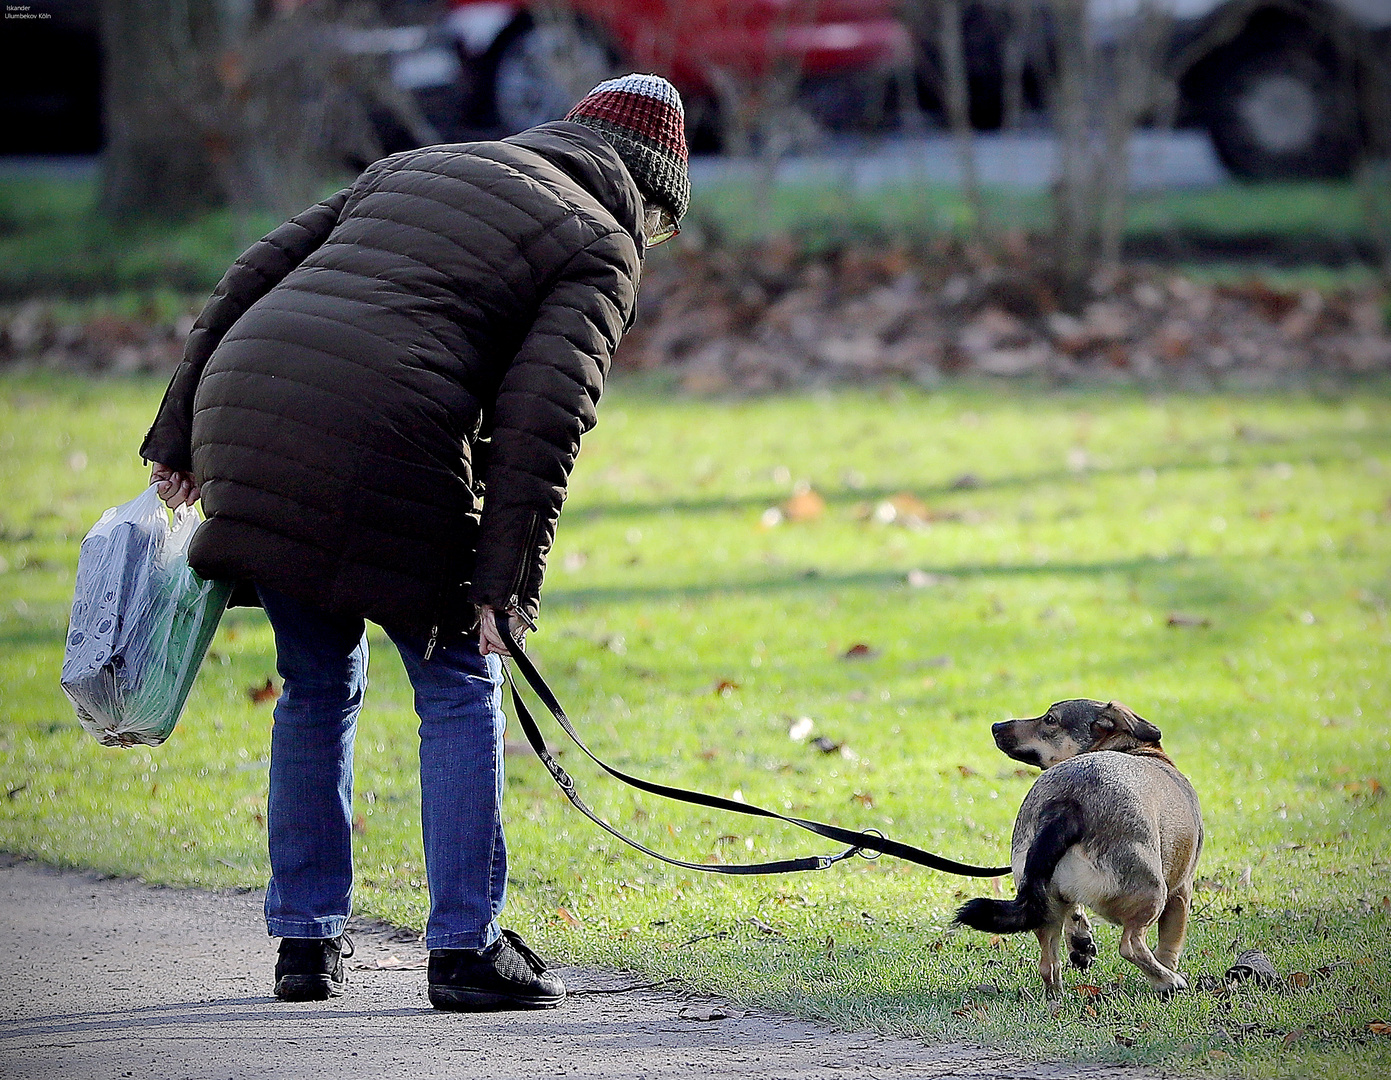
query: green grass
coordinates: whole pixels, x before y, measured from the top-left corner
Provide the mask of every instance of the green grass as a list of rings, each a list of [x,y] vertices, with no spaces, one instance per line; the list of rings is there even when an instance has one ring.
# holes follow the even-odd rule
[[[201,214],[181,223],[141,222],[116,223],[95,212],[96,183],[91,179],[0,176],[0,301],[12,301],[34,295],[84,296],[129,290],[207,293],[240,252],[279,223],[273,215],[222,210]]]
[[[506,811],[512,860],[508,922],[559,957],[636,969],[843,1025],[1090,1060],[1138,1062],[1224,1075],[1382,1077],[1391,1069],[1391,1040],[1368,1027],[1391,1018],[1391,864],[1384,785],[1391,784],[1387,606],[1391,593],[1391,399],[1385,382],[1341,391],[1177,396],[1120,389],[1052,392],[959,383],[940,391],[848,391],[752,400],[680,398],[657,381],[615,384],[577,468],[532,651],[598,752],[643,775],[890,834],[969,860],[1004,860],[1013,815],[1032,778],[994,750],[987,725],[1069,696],[1117,697],[1156,723],[1204,802],[1208,836],[1185,972],[1220,977],[1240,948],[1263,948],[1281,971],[1310,973],[1301,990],[1194,991],[1160,1001],[1116,954],[1116,930],[1102,927],[1094,997],[1069,989],[1056,1018],[1042,1002],[1032,936],[1000,940],[947,927],[959,899],[990,888],[883,858],[796,877],[733,881],[660,867],[612,841],[570,809],[534,758],[510,757]],[[56,684],[78,542],[99,511],[142,487],[135,448],[163,389],[153,381],[0,378],[0,812],[0,849],[154,881],[217,887],[263,885],[269,709],[246,694],[273,673],[272,641],[260,612],[229,612],[178,730],[161,749],[106,750],[80,731]],[[392,649],[375,633],[372,687],[357,742],[358,909],[417,927],[425,917],[410,692]],[[763,859],[828,849],[786,829],[648,798],[602,778],[573,751],[563,758],[593,806],[638,838],[685,859]],[[921,531],[864,520],[878,502],[903,491],[924,500],[936,520]],[[807,480],[828,503],[820,519],[762,527],[761,517]],[[800,716],[854,753],[826,755],[787,736]],[[1171,612],[1209,621],[1209,626],[1167,626]],[[840,659],[857,642],[877,650],[867,660]],[[914,568],[936,576],[926,588],[905,583]]]
[[[936,235],[967,234],[972,211],[956,186],[939,184],[891,185],[864,191],[820,182],[782,182],[765,195],[749,182],[699,185],[692,191],[692,219],[721,235],[746,243],[776,233],[792,233],[814,243],[838,242],[854,236],[923,238]],[[1257,235],[1281,238],[1351,239],[1366,233],[1366,215],[1357,186],[1351,182],[1232,184],[1203,189],[1137,193],[1130,199],[1126,232],[1131,236],[1171,232],[1223,238]],[[1049,196],[1043,192],[989,187],[985,192],[987,213],[994,225],[1043,232],[1050,228]]]
[[[206,294],[239,252],[278,223],[274,216],[224,210],[200,215],[180,224],[113,223],[94,212],[94,179],[0,176],[0,302],[12,302],[36,295],[86,297],[128,291],[124,308],[178,315],[187,305],[185,294]],[[701,232],[710,240],[739,244],[757,243],[772,235],[789,234],[811,251],[855,241],[920,243],[969,235],[970,209],[957,188],[946,185],[903,185],[858,192],[825,183],[783,183],[764,196],[748,183],[701,185],[694,192],[687,233]],[[1256,236],[1338,242],[1364,235],[1368,228],[1359,192],[1353,183],[1271,183],[1141,195],[1132,200],[1128,230],[1131,235],[1177,234],[1220,238]],[[994,188],[985,194],[993,227],[1046,233],[1050,220],[1046,194]],[[1337,270],[1283,271],[1286,285],[1324,287],[1367,284],[1375,276],[1370,268],[1353,266]],[[1221,276],[1250,276],[1251,265],[1217,267]]]

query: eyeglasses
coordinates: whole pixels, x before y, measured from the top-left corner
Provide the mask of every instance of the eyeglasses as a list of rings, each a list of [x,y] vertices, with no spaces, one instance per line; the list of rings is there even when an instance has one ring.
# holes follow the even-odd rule
[[[646,247],[654,247],[667,241],[681,231],[674,215],[664,207],[648,204],[645,209],[643,233]]]

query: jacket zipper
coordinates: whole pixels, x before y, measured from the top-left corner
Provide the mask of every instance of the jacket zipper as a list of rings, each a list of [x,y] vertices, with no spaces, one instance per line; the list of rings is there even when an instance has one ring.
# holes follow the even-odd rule
[[[429,661],[437,643],[439,630],[439,624],[436,624],[431,627],[430,635],[423,656],[423,661]]]
[[[532,547],[539,520],[539,514],[532,514],[522,547],[522,556],[513,585],[512,594],[509,598],[508,604],[510,609],[516,611],[520,605],[519,598],[527,579],[532,559]]]

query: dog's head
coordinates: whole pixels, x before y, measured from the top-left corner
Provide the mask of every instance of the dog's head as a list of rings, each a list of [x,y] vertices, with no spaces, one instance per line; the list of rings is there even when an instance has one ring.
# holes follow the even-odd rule
[[[1010,757],[1045,769],[1083,753],[1103,749],[1131,751],[1149,748],[1160,750],[1160,730],[1117,701],[1103,702],[1087,699],[1074,699],[1055,703],[1041,717],[1005,721],[992,725],[992,732],[998,747]]]

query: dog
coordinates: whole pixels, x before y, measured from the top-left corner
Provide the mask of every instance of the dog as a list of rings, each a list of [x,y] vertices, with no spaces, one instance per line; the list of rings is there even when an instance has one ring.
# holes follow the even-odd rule
[[[1084,907],[1122,928],[1119,951],[1161,993],[1186,989],[1187,981],[1176,969],[1185,939],[1194,878],[1205,835],[1196,791],[1160,746],[1161,731],[1120,703],[1077,699],[1055,703],[1039,718],[1009,720],[992,726],[995,743],[1008,756],[1043,769],[1020,807],[1011,839],[1011,864],[1017,892],[1014,900],[973,899],[957,910],[955,922],[1000,935],[1033,930],[1041,947],[1039,967],[1049,998],[1062,992],[1061,940],[1066,932],[1071,964],[1085,970],[1097,953]],[[1152,953],[1145,939],[1149,927],[1158,923],[1158,948]]]

